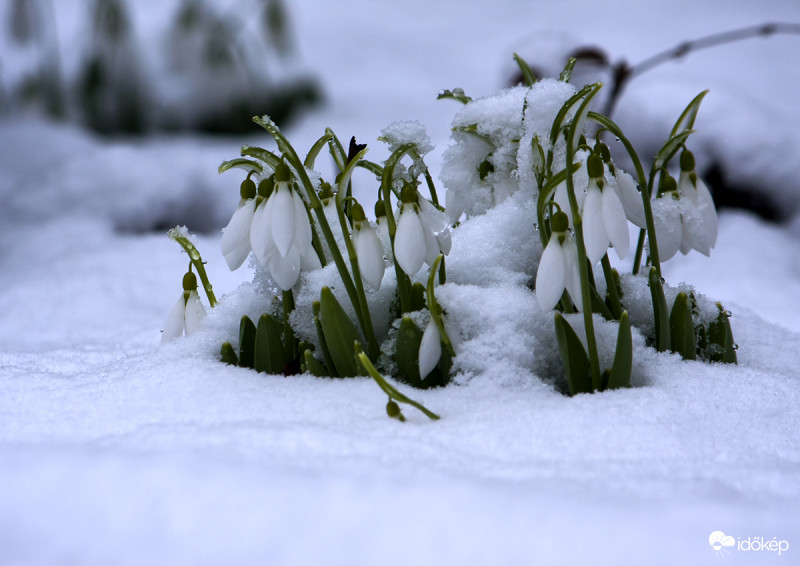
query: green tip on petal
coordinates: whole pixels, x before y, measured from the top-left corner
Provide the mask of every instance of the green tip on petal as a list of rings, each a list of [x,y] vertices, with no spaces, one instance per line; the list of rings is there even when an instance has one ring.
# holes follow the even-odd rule
[[[183,278],[183,289],[186,291],[196,291],[198,286],[197,282],[197,278],[195,274],[191,272],[187,272]]]

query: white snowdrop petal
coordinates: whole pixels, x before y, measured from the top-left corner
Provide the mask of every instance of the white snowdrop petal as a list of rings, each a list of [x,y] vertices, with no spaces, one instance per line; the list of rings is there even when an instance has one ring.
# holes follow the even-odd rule
[[[557,234],[553,233],[541,257],[537,271],[535,287],[537,300],[541,309],[545,311],[552,310],[560,299],[565,288],[566,261],[564,252]]]
[[[185,322],[186,335],[191,335],[202,327],[202,323],[206,315],[205,308],[201,302],[197,291],[191,291],[188,299],[186,303],[185,314],[184,316]]]
[[[263,266],[268,265],[271,256],[275,251],[275,246],[272,234],[270,222],[271,214],[274,207],[274,200],[268,199],[259,205],[254,214],[250,231],[250,243],[256,259],[259,264]]]
[[[420,343],[419,354],[419,370],[420,376],[423,381],[437,365],[442,353],[440,332],[432,318],[428,324],[424,332]]]
[[[426,257],[426,243],[422,225],[417,215],[410,206],[406,206],[400,216],[398,221],[394,244],[394,251],[395,259],[400,267],[410,276],[416,274],[422,266]]]
[[[683,235],[683,231],[679,205],[679,201],[668,195],[656,199],[652,202],[652,206],[659,256],[660,261],[666,261],[673,257],[680,247]]]
[[[424,217],[419,217],[423,232],[425,243],[425,263],[430,266],[433,264],[440,251],[438,241],[430,227],[426,222]]]
[[[278,252],[281,256],[286,257],[294,241],[295,235],[295,212],[293,199],[290,189],[282,183],[279,183],[269,200],[274,199],[274,206],[269,217],[273,240]]]
[[[161,343],[166,343],[182,336],[184,329],[184,315],[186,307],[186,302],[182,292],[180,297],[168,314],[164,325]]]
[[[697,191],[697,206],[701,216],[704,229],[704,240],[708,245],[709,249],[715,246],[718,234],[718,217],[714,202],[711,194],[704,182],[698,178],[696,187]]]
[[[610,243],[610,239],[605,228],[603,210],[602,193],[593,182],[587,193],[584,203],[582,220],[583,222],[583,235],[586,252],[589,261],[593,264],[600,260],[607,251]]]
[[[620,259],[624,258],[628,253],[630,245],[630,240],[627,219],[623,206],[616,192],[611,187],[607,187],[602,193],[602,210],[605,229],[611,243],[618,255]]]
[[[221,251],[223,255],[227,255],[233,251],[236,256],[240,255],[240,251],[243,247],[247,247],[249,253],[249,233],[252,220],[256,205],[255,199],[246,199],[237,209],[233,214],[227,226],[222,230]]]
[[[306,254],[311,247],[312,237],[312,230],[305,203],[297,192],[293,192],[292,195],[294,208],[295,222],[295,233],[294,240],[295,244],[302,255]]]
[[[295,246],[291,246],[286,255],[282,256],[278,253],[273,253],[269,265],[270,274],[280,288],[285,291],[291,289],[297,282],[300,273],[302,260],[300,254]]]
[[[565,287],[573,302],[579,311],[583,312],[583,308],[580,275],[576,243],[572,237],[568,237],[565,241],[562,247],[564,251],[565,261]]]
[[[357,233],[357,238],[355,238],[355,248],[358,259],[362,277],[372,288],[379,289],[384,275],[385,267],[383,255],[383,248],[376,234],[370,226],[364,225]]]
[[[322,268],[321,263],[317,254],[313,247],[305,254],[301,255],[301,271],[312,271]]]
[[[639,228],[646,229],[646,220],[644,212],[644,207],[641,194],[636,187],[636,183],[632,177],[627,173],[621,170],[617,169],[615,176],[616,182],[612,184],[618,195],[623,207],[628,220]]]
[[[449,227],[436,234],[436,238],[441,251],[444,255],[448,255],[452,248],[452,240],[451,231]]]
[[[224,254],[224,258],[230,270],[233,271],[239,268],[244,262],[250,254],[250,245],[248,239],[245,246],[244,244]]]

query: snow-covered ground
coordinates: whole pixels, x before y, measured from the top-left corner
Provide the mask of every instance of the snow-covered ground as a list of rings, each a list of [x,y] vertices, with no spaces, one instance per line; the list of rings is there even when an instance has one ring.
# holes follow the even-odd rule
[[[9,116],[0,125],[0,564],[438,564],[623,564],[794,563],[800,548],[800,411],[800,302],[800,228],[768,224],[746,212],[722,212],[719,241],[710,259],[693,252],[664,264],[668,283],[689,282],[730,309],[740,366],[709,365],[637,348],[638,388],[567,398],[536,374],[534,298],[517,284],[521,260],[510,255],[496,264],[510,278],[448,292],[453,309],[471,316],[484,305],[502,334],[518,328],[517,340],[503,345],[475,324],[474,347],[504,347],[495,363],[481,351],[464,352],[476,374],[456,386],[412,394],[444,418],[434,423],[409,410],[405,425],[384,416],[385,395],[370,381],[268,376],[222,365],[215,360],[221,338],[236,331],[242,292],[223,302],[206,333],[162,347],[159,330],[179,291],[186,260],[164,229],[179,222],[210,232],[197,238],[218,297],[232,292],[253,276],[247,269],[230,274],[219,252],[219,227],[236,207],[239,176],[215,174],[220,161],[236,156],[241,143],[267,143],[257,130],[247,139],[172,137],[111,141],[28,116]],[[560,2],[542,6],[526,2],[328,2],[304,0],[290,3],[303,61],[319,74],[328,103],[286,131],[299,148],[306,148],[330,125],[340,136],[371,144],[373,161],[387,156],[376,136],[393,120],[423,121],[437,147],[428,162],[438,172],[456,102],[434,100],[438,90],[460,86],[473,96],[489,95],[504,85],[514,49],[534,62],[536,53],[569,33],[634,63],[688,38],[767,21],[800,21],[800,5],[790,0],[762,2]],[[619,106],[617,120],[638,144],[663,137],[682,108],[699,90],[710,89],[696,125],[697,160],[718,158],[750,183],[758,181],[790,209],[800,192],[794,169],[800,164],[798,37],[779,36],[703,52],[664,66],[632,82]],[[785,553],[733,549],[723,558],[716,557],[708,536],[717,529],[739,540],[789,541]],[[457,275],[459,262],[486,270],[487,260],[456,239],[450,265]],[[140,2],[142,21],[160,20],[156,2]]]

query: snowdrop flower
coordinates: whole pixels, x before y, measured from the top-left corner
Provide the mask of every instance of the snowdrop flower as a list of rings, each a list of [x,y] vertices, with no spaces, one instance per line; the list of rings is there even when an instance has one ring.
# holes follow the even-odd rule
[[[437,326],[432,316],[431,317],[421,339],[419,351],[419,370],[420,378],[424,380],[433,370],[438,363],[442,353],[441,342],[441,336]]]
[[[553,217],[551,222],[552,232],[550,239],[541,257],[537,271],[535,287],[537,300],[542,310],[547,311],[552,310],[558,303],[566,289],[577,308],[582,311],[580,278],[576,244],[573,237],[567,234],[568,220],[566,213],[559,211]]]
[[[384,249],[375,231],[367,220],[362,207],[356,203],[352,209],[352,216],[354,223],[352,238],[358,260],[362,278],[374,289],[379,289],[385,272]]]
[[[626,172],[616,167],[610,179],[607,176],[606,181],[610,183],[616,191],[624,210],[628,220],[639,228],[646,229],[646,219],[641,194],[637,188],[636,181]]]
[[[594,153],[586,160],[590,176],[582,213],[584,242],[588,259],[594,264],[606,254],[608,247],[612,245],[621,259],[628,253],[630,242],[626,215],[624,208],[617,192],[614,188],[605,184],[603,177],[603,166],[602,159]]]
[[[302,268],[312,269],[320,265],[311,244],[312,240],[311,226],[305,204],[300,195],[291,188],[291,173],[287,165],[281,163],[276,169],[274,176],[275,183],[274,189],[257,207],[253,215],[249,235],[251,247],[259,264],[269,269],[271,276],[282,290],[290,290],[296,283]]]
[[[655,229],[657,238],[659,261],[666,261],[673,257],[681,247],[683,234],[681,214],[681,198],[677,190],[665,190],[651,204]]]
[[[684,151],[680,156],[681,171],[678,181],[678,190],[681,195],[682,207],[682,235],[681,252],[685,255],[693,248],[708,257],[715,244],[718,233],[718,219],[713,199],[708,189],[701,179],[696,175],[694,158],[690,151]]]
[[[183,285],[184,291],[174,306],[170,311],[165,322],[162,337],[162,345],[182,336],[185,332],[187,336],[199,330],[206,315],[206,311],[199,298],[197,291],[197,277],[189,271],[183,278]]]
[[[223,234],[221,242],[221,251],[231,271],[238,269],[243,263],[251,251],[250,236],[251,223],[256,209],[256,186],[252,180],[248,179],[242,182],[240,190],[241,200],[239,205],[228,224],[223,230]]]
[[[684,255],[694,249],[707,256],[716,243],[718,231],[718,218],[711,194],[703,182],[698,178],[694,168],[694,158],[690,152],[684,151],[681,156],[681,172],[677,184],[673,177],[666,177],[663,183],[666,187],[661,189],[661,193],[652,203],[660,260],[665,261],[671,258],[680,250]]]
[[[425,199],[418,198],[416,191],[412,186],[407,184],[402,190],[399,216],[394,243],[394,253],[396,262],[408,275],[412,276],[418,272],[424,263],[432,265],[436,258],[441,253],[448,254],[451,247],[450,233],[446,215],[437,209]]]

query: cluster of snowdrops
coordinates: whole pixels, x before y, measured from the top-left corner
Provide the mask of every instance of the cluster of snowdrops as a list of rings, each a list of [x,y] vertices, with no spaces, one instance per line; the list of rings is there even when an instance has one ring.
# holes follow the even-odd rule
[[[536,80],[520,60],[527,83],[481,99],[473,100],[458,89],[439,94],[463,104],[453,119],[453,145],[447,149],[440,177],[447,190],[445,208],[423,158],[433,147],[421,123],[397,122],[382,131],[391,154],[382,164],[366,160],[367,147],[352,139],[347,149],[329,129],[302,158],[269,117],[253,118],[276,141],[277,151],[245,145],[240,157],[223,163],[219,172],[237,169],[247,172],[240,186],[240,202],[222,236],[221,251],[230,269],[237,269],[252,255],[266,310],[256,322],[244,315],[237,335],[221,346],[221,361],[265,372],[340,377],[371,376],[388,395],[387,414],[403,420],[399,402],[413,405],[433,419],[437,416],[397,390],[384,375],[419,389],[449,384],[456,352],[447,330],[454,323],[437,299],[436,289],[447,282],[446,258],[459,225],[492,209],[513,195],[536,204],[535,237],[520,251],[538,260],[529,280],[541,311],[553,311],[553,326],[569,395],[630,386],[633,363],[632,324],[626,297],[632,287],[649,287],[651,312],[636,326],[652,347],[691,359],[735,363],[737,351],[724,307],[664,285],[659,262],[694,249],[708,256],[717,239],[717,215],[711,195],[695,170],[694,157],[686,147],[704,92],[690,102],[647,170],[633,147],[613,120],[589,109],[600,83],[578,89],[569,83],[570,65],[558,79]],[[191,256],[183,292],[164,325],[164,342],[202,328],[205,311],[197,289],[202,286],[212,307],[217,303],[202,262],[184,227],[169,233]],[[358,166],[375,175],[375,199],[372,218],[353,195],[352,174]],[[621,143],[634,168],[633,176],[615,165],[605,139]],[[330,152],[339,173],[328,181],[314,168],[321,152]],[[622,279],[609,258],[611,248],[620,259],[634,253],[632,274]],[[616,342],[599,345],[594,328],[599,322],[616,325]],[[638,241],[631,242],[629,222],[640,229]]]

